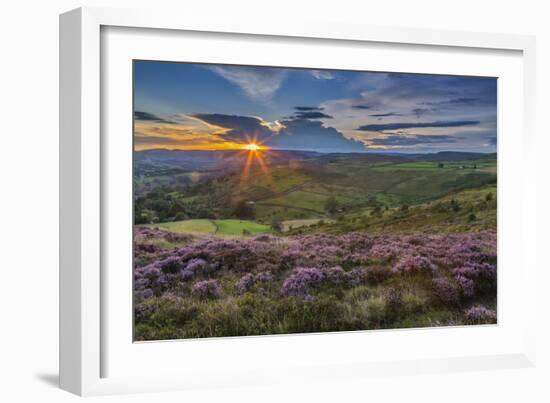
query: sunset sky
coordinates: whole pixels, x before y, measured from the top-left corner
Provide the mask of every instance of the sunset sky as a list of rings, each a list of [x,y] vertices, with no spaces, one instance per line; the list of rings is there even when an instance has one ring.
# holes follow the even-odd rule
[[[178,149],[239,149],[252,142],[272,149],[305,150],[326,152],[435,152],[444,150],[490,152],[496,152],[497,114],[497,79],[488,78],[346,71],[234,66],[146,61],[134,61],[134,142],[136,150],[157,148]]]

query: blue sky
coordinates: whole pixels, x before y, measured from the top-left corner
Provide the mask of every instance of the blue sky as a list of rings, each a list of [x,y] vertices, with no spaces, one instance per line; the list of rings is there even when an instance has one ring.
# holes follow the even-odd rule
[[[497,79],[491,78],[410,74],[217,65],[147,61],[135,61],[134,66],[134,108],[136,149],[160,148],[179,149],[235,149],[252,142],[274,149],[311,150],[325,152],[436,152],[444,150],[490,152],[496,152]]]

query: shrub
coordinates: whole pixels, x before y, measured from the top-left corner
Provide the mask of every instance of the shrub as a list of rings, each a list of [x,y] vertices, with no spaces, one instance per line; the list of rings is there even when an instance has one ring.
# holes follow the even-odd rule
[[[238,294],[242,294],[248,291],[257,283],[267,283],[273,281],[273,275],[269,272],[259,272],[261,273],[253,274],[249,273],[241,277],[235,285],[235,289]]]
[[[466,298],[470,298],[474,297],[475,293],[475,285],[474,281],[462,275],[456,275],[455,279],[458,285],[459,286],[463,296]]]
[[[199,298],[217,298],[221,296],[222,290],[220,285],[218,281],[214,279],[210,280],[200,281],[193,285],[192,290],[193,295]]]
[[[432,291],[433,295],[437,301],[446,305],[457,305],[460,300],[460,291],[458,285],[445,278],[440,277],[432,280]]]
[[[469,308],[464,312],[467,323],[472,324],[483,324],[496,323],[497,317],[496,311],[481,305],[477,305]]]
[[[403,302],[403,298],[401,290],[394,287],[390,287],[383,290],[383,298],[386,306],[392,309],[396,309],[402,306]]]
[[[430,259],[424,256],[416,255],[406,255],[399,260],[397,264],[393,267],[392,271],[399,273],[419,273],[423,272],[432,274],[435,272],[436,268]]]
[[[375,266],[370,266],[366,268],[365,273],[366,282],[374,284],[379,284],[383,282],[389,278],[392,274],[391,270],[387,266],[377,265],[373,265]]]
[[[284,296],[306,297],[310,297],[308,290],[309,286],[320,283],[325,277],[325,276],[322,270],[318,268],[296,268],[289,277],[287,277],[283,283],[281,290],[281,294]]]
[[[248,291],[252,285],[254,280],[254,278],[253,274],[249,273],[250,274],[246,274],[239,279],[235,285],[235,289],[238,294],[242,294]]]
[[[207,266],[207,262],[203,259],[199,258],[195,258],[187,262],[187,264],[183,270],[181,270],[180,274],[180,278],[185,281],[193,277],[198,270],[203,269]]]

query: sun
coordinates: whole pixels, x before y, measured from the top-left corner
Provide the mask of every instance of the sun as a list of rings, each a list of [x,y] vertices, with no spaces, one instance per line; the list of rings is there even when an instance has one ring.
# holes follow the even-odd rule
[[[244,150],[254,151],[257,151],[261,149],[262,148],[258,145],[254,143],[250,143],[245,145],[242,147]]]

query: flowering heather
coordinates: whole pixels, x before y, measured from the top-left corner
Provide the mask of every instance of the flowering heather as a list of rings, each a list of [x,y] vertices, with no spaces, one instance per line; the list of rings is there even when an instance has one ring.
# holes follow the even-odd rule
[[[220,285],[217,280],[203,280],[205,281],[200,281],[194,284],[192,288],[192,294],[200,298],[217,298],[221,296],[222,290]]]
[[[346,283],[350,286],[357,286],[364,282],[365,278],[365,270],[362,268],[356,268],[346,272]]]
[[[136,252],[134,275],[134,293],[136,326],[145,325],[154,330],[162,315],[166,315],[166,326],[185,326],[177,330],[200,336],[209,329],[216,329],[217,335],[267,334],[281,332],[385,328],[426,323],[426,317],[438,324],[453,323],[484,323],[494,322],[496,312],[476,304],[496,302],[496,237],[494,232],[438,234],[373,234],[357,232],[340,235],[316,234],[281,237],[266,235],[236,239],[197,239],[179,246],[156,242],[155,236],[170,238],[164,231],[155,229],[140,229]],[[206,322],[214,317],[226,324]],[[436,317],[430,318],[430,310],[437,311]],[[170,295],[177,296],[177,303],[171,302]],[[406,301],[402,292],[410,289]],[[415,304],[423,309],[410,309]]]
[[[496,289],[497,275],[496,265],[484,262],[466,262],[463,266],[453,269],[452,273],[458,281],[458,278],[462,277],[471,280],[472,286],[476,292],[483,292]]]
[[[262,272],[255,274],[249,273],[244,275],[240,279],[235,285],[235,289],[238,294],[242,294],[250,290],[254,284],[271,282],[273,279],[273,275],[269,272]]]
[[[415,273],[424,272],[432,274],[436,269],[436,267],[429,258],[423,256],[417,255],[404,255],[393,268],[393,271],[399,273]]]
[[[189,260],[185,266],[181,271],[180,274],[180,278],[185,281],[193,277],[197,271],[205,268],[208,264],[204,259],[198,258],[194,258],[190,260]]]
[[[444,278],[436,278],[432,280],[432,289],[434,297],[440,302],[450,305],[458,305],[460,298],[460,292],[459,287],[448,279]]]
[[[471,307],[464,312],[467,322],[471,324],[477,324],[496,323],[497,317],[496,311],[481,305]]]
[[[164,230],[158,228],[140,227],[134,227],[134,238],[135,242],[142,242],[146,240],[156,240],[161,239],[170,242],[183,242],[192,240],[192,236],[187,234],[177,233],[172,232]]]
[[[360,269],[355,269],[348,272],[344,271],[340,266],[324,268],[296,268],[284,281],[280,291],[282,296],[293,296],[312,299],[309,290],[316,285],[324,284],[334,286],[342,286],[346,287],[359,285],[364,280],[364,271]]]
[[[457,275],[456,274],[455,279],[462,292],[463,296],[469,298],[474,297],[475,293],[475,282],[471,279],[462,275]]]
[[[281,295],[286,296],[307,297],[309,296],[308,289],[311,285],[318,284],[325,278],[324,272],[318,268],[298,268],[293,271],[291,275],[286,278],[281,289]]]

